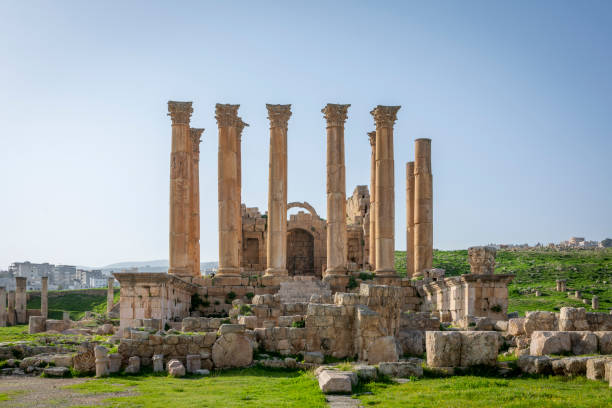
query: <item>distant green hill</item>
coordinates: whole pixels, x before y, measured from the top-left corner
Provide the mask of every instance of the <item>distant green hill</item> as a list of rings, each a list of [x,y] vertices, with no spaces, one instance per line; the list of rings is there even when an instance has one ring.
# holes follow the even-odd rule
[[[509,287],[510,304],[509,311],[517,311],[523,315],[525,311],[540,310],[557,311],[564,306],[584,307],[591,312],[590,300],[593,295],[599,296],[600,309],[597,311],[608,312],[612,306],[612,248],[605,249],[554,251],[545,249],[516,251],[501,250],[497,252],[497,273],[511,273],[517,276]],[[470,272],[467,258],[467,250],[441,251],[435,250],[434,255],[433,267],[445,269],[448,277]],[[567,288],[582,291],[582,297],[588,299],[588,305],[563,293],[555,292],[556,279],[567,279]],[[395,251],[395,265],[398,273],[405,275],[406,266],[405,259],[405,251]],[[527,293],[531,288],[542,291],[542,296],[537,297],[532,293]]]

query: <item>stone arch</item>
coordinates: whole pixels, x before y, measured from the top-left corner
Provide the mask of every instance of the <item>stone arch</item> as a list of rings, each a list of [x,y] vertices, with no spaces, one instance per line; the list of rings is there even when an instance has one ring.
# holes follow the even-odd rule
[[[287,211],[292,208],[301,208],[305,209],[312,215],[317,219],[320,219],[315,209],[307,202],[292,202],[287,204]]]

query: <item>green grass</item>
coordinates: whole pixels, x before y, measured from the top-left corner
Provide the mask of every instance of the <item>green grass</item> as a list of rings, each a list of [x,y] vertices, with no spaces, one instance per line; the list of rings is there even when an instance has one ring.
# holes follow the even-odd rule
[[[277,370],[258,368],[249,368],[245,369],[236,369],[213,373],[211,377],[194,377],[178,379],[153,374],[134,377],[116,377],[92,380],[85,383],[67,387],[85,393],[103,393],[111,391],[129,391],[137,394],[124,397],[114,397],[104,401],[114,407],[127,407],[134,408],[141,407],[162,408],[225,407],[326,407],[325,399],[319,390],[316,380],[312,374],[307,372]]]
[[[69,340],[72,344],[84,341],[91,341],[104,342],[108,341],[110,335],[105,336],[101,335],[93,335],[89,336],[79,335],[80,336],[71,335],[42,333],[32,334],[28,334],[28,325],[16,325],[18,326],[0,327],[0,343],[14,343],[20,341],[25,341],[39,344],[58,345],[62,344],[65,340]]]
[[[612,305],[612,249],[554,251],[542,249],[538,250],[509,251],[505,250],[497,251],[496,273],[509,273],[517,275],[509,287],[509,312],[515,311],[522,315],[527,311],[539,310],[558,311],[562,306],[584,307],[591,312],[590,300],[593,295],[598,295],[600,305],[598,312],[608,312]],[[467,250],[447,251],[434,250],[433,267],[446,269],[446,276],[456,276],[470,271],[467,259]],[[586,305],[564,293],[555,292],[556,279],[567,279],[567,288],[581,290],[583,297],[590,301]],[[399,274],[405,275],[405,251],[395,251],[395,265]],[[537,297],[532,293],[526,293],[530,289],[539,289],[543,296]]]
[[[583,377],[572,378],[560,377],[526,378],[505,379],[469,376],[454,376],[456,377],[418,379],[402,385],[374,382],[360,386],[360,392],[373,394],[360,394],[358,397],[365,407],[402,407],[441,408],[540,407],[579,408],[612,406],[612,394],[607,383],[587,380]]]
[[[72,320],[78,320],[82,318],[86,311],[92,311],[98,313],[106,313],[106,303],[107,299],[106,295],[99,295],[79,293],[66,290],[64,296],[58,297],[49,297],[49,318],[54,319],[63,319],[63,311],[68,311]],[[32,296],[27,305],[27,309],[40,309],[40,296]],[[114,298],[115,302],[119,301],[119,289],[115,289],[114,294]]]

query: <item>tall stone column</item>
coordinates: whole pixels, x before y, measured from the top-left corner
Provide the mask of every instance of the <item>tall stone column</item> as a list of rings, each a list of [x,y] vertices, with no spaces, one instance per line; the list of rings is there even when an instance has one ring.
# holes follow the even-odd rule
[[[406,227],[407,225],[406,234],[406,276],[411,278],[414,274],[414,202],[415,183],[414,168],[414,162],[406,162]]]
[[[0,327],[3,327],[7,326],[7,297],[6,288],[4,287],[0,287]]]
[[[48,277],[44,276],[46,277],[41,277],[41,316],[47,319],[48,315]]]
[[[26,290],[27,278],[23,277],[16,277],[15,305],[15,309],[16,319],[17,324],[24,324],[28,323],[27,319],[26,302]]]
[[[9,326],[14,326],[16,323],[15,302],[15,291],[12,290],[8,292],[7,303],[7,322]]]
[[[376,225],[376,277],[396,277],[396,272],[394,266],[394,252],[395,248],[394,235],[394,167],[393,144],[393,128],[400,106],[383,106],[379,105],[371,111],[376,124],[376,207],[375,211]]]
[[[431,139],[420,138],[415,140],[415,166],[414,170],[415,184],[414,215],[415,234],[414,235],[414,272],[415,276],[422,276],[424,270],[432,268],[433,258],[433,197],[431,163]]]
[[[368,135],[371,147],[370,176],[370,206],[369,229],[369,262],[371,270],[375,270],[376,260],[376,219],[375,215],[376,189],[376,131],[368,132]]]
[[[237,213],[238,218],[237,223],[240,227],[239,240],[238,244],[239,252],[239,257],[238,266],[242,265],[242,251],[243,247],[242,226],[242,205],[241,194],[242,188],[241,179],[242,181],[241,172],[241,144],[242,132],[245,126],[249,126],[247,123],[243,122],[240,117],[237,126],[237,134],[238,138],[237,145],[237,159],[238,163],[237,170],[237,194],[239,206],[239,209]]]
[[[191,201],[190,248],[190,257],[193,261],[193,269],[192,274],[195,278],[201,276],[200,265],[200,201],[199,178],[199,163],[201,135],[205,129],[191,128],[190,133],[192,151],[191,152],[191,184],[190,188],[191,196]]]
[[[268,187],[267,252],[267,268],[264,277],[275,285],[279,283],[273,280],[278,277],[288,276],[286,263],[287,255],[287,139],[288,121],[291,115],[291,105],[278,105],[266,104],[270,126],[269,180]]]
[[[239,129],[243,122],[237,115],[239,105],[217,104],[215,115],[218,125],[219,139],[218,162],[218,205],[219,227],[219,268],[216,278],[223,284],[240,284],[240,260],[239,256],[241,235],[240,199],[238,185],[238,157]]]
[[[326,128],[327,132],[327,269],[324,276],[346,275],[347,251],[346,208],[345,154],[344,143],[344,124],[347,118],[348,104],[343,105],[337,104],[328,104],[321,110],[327,122]]]
[[[107,314],[110,314],[114,304],[114,279],[113,277],[109,277],[107,281]]]
[[[181,276],[191,276],[193,272],[193,262],[190,258],[190,227],[192,210],[191,205],[191,184],[190,179],[191,157],[192,153],[189,122],[193,111],[192,102],[184,102],[168,101],[169,115],[172,121],[172,139],[170,185],[170,221],[169,244],[169,273]]]

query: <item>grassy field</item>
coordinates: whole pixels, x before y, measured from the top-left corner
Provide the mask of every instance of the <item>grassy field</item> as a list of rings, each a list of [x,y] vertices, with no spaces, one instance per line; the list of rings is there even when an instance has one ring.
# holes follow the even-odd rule
[[[608,312],[612,306],[612,248],[601,250],[584,250],[554,251],[543,250],[513,251],[502,250],[497,252],[497,261],[496,273],[511,273],[517,276],[509,286],[509,312],[516,311],[523,315],[525,311],[536,310],[558,311],[563,306],[585,307],[591,312],[590,300],[593,295],[598,295],[600,302],[599,312]],[[454,276],[469,272],[469,265],[467,261],[467,250],[441,251],[435,250],[433,267],[445,269],[447,276]],[[555,292],[556,279],[567,279],[567,287],[576,290],[581,290],[583,297],[589,300],[587,305],[565,293]],[[398,272],[405,275],[405,251],[397,251],[395,262]],[[542,292],[542,296],[537,297],[529,291],[537,289]]]
[[[510,408],[527,407],[557,407],[561,408],[596,407],[612,407],[612,394],[607,383],[598,381],[590,381],[583,377],[572,378],[558,377],[504,379],[472,376],[456,376],[447,378],[425,378],[400,385],[374,382],[361,386],[361,393],[358,397],[365,406],[390,407],[449,408],[475,408],[506,407]]]
[[[257,368],[225,370],[204,378],[196,377],[178,379],[157,375],[114,377],[92,381],[69,387],[84,393],[106,393],[116,391],[129,391],[137,394],[132,396],[111,398],[107,401],[109,406],[137,408],[141,407],[154,408],[233,407],[326,407],[325,398],[319,390],[317,382],[311,373],[296,371],[287,371]]]
[[[83,290],[76,293],[70,293],[70,291],[63,291],[68,293],[60,297],[49,297],[49,318],[54,319],[62,319],[64,310],[70,312],[71,320],[77,320],[81,319],[86,311],[92,311],[98,313],[106,313],[106,295],[99,295],[79,293]],[[40,296],[32,296],[27,305],[27,309],[40,309]],[[115,302],[119,301],[119,289],[115,289]]]

